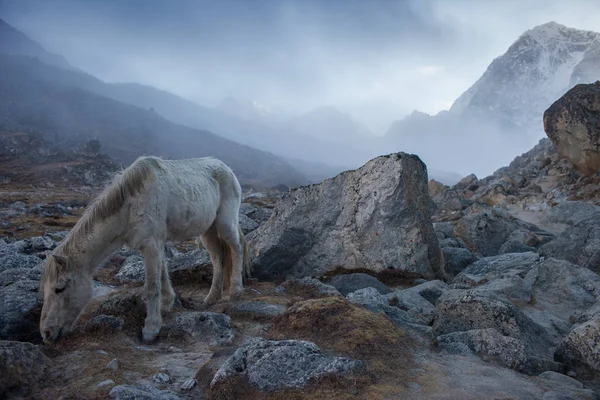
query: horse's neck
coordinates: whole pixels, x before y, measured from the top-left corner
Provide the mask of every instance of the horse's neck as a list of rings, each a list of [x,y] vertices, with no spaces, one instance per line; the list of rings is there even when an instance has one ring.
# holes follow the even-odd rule
[[[122,247],[125,242],[124,218],[118,213],[102,221],[94,224],[86,234],[75,237],[75,236],[70,237],[71,242],[70,245],[76,252],[70,256],[78,258],[77,262],[91,273],[107,258],[120,248]]]

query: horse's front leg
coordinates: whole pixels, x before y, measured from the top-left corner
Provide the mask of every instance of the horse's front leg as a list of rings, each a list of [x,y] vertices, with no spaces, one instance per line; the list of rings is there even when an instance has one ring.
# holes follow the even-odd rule
[[[161,297],[162,285],[162,279],[164,259],[163,251],[162,247],[152,244],[142,248],[142,253],[145,260],[145,269],[146,273],[145,284],[145,290],[147,305],[147,315],[142,333],[144,342],[149,343],[154,341],[158,335],[162,324],[161,307],[162,295]]]

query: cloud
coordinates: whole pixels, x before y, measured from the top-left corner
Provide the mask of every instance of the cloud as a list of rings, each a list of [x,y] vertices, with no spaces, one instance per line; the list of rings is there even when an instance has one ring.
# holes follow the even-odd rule
[[[0,16],[30,34],[50,50],[63,54],[73,64],[107,81],[133,81],[153,85],[207,105],[214,105],[226,97],[255,98],[266,104],[300,112],[328,103],[351,112],[379,133],[383,133],[391,123],[416,109],[434,114],[445,108],[480,77],[492,60],[503,53],[526,29],[551,20],[574,27],[600,31],[600,2],[593,0],[570,1],[542,0],[519,1],[437,0],[348,0],[216,1],[184,0],[169,2],[154,0],[103,1],[47,0],[4,0],[0,5]]]
[[[428,65],[424,66],[420,66],[416,68],[416,72],[422,75],[428,76],[435,75],[442,71],[443,71],[444,67],[442,66]]]

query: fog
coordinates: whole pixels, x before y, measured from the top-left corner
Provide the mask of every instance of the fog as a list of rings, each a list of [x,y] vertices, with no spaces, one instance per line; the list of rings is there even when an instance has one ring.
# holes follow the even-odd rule
[[[49,51],[61,54],[73,65],[107,82],[136,82],[165,90],[210,108],[219,106],[224,99],[233,98],[244,104],[252,100],[260,102],[273,118],[268,129],[287,129],[286,120],[322,106],[334,106],[368,129],[372,135],[383,136],[394,122],[417,110],[430,114],[449,109],[453,102],[479,78],[494,59],[502,54],[527,29],[553,20],[574,28],[600,31],[600,1],[510,1],[447,0],[365,1],[354,0],[250,1],[204,1],[182,0],[175,2],[139,0],[118,1],[18,0],[0,0],[0,17],[42,44]],[[353,155],[327,160],[325,156],[313,157],[304,149],[293,154],[274,147],[265,149],[282,155],[306,160],[355,167],[376,154],[400,150],[387,143],[350,137],[337,139],[348,147],[362,150]],[[501,166],[497,164],[518,155],[514,147],[508,146],[501,156],[484,166],[485,159],[455,168],[437,164],[435,168],[464,175],[473,171],[483,175]],[[429,160],[443,158],[445,149],[441,148]]]

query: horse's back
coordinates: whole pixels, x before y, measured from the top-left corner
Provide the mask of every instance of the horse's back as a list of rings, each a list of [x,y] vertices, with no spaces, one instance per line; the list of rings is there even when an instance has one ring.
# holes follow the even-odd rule
[[[238,181],[233,172],[224,162],[215,158],[208,157],[202,158],[175,160],[161,160],[160,167],[157,171],[157,178],[153,184],[148,187],[148,202],[145,208],[150,209],[157,209],[161,217],[156,220],[162,220],[168,232],[168,236],[173,239],[181,239],[197,236],[209,228],[224,205],[228,208],[238,208],[241,198],[241,188]]]

